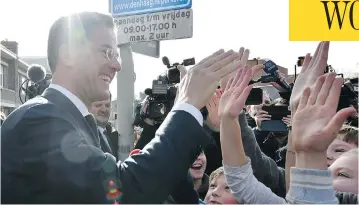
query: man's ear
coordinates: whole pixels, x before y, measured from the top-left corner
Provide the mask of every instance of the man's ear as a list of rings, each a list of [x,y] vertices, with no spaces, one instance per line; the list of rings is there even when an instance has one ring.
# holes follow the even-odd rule
[[[75,57],[76,51],[71,49],[73,48],[72,47],[68,45],[64,44],[63,46],[62,44],[59,50],[59,62],[60,62],[67,67],[73,67],[75,63],[74,59],[75,60],[76,59]]]

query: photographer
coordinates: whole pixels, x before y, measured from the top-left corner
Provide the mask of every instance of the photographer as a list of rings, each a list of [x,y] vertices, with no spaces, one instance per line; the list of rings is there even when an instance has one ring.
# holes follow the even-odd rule
[[[172,68],[172,72],[167,72],[167,75],[163,76],[159,76],[157,82],[155,79],[152,91],[146,88],[145,92],[148,96],[143,101],[136,109],[135,114],[135,121],[133,125],[143,127],[140,137],[135,146],[134,149],[142,150],[154,137],[157,130],[160,126],[167,114],[171,109],[176,99],[176,92],[173,93],[175,86],[185,73],[185,66],[189,64],[185,59],[183,65],[175,64],[174,69],[170,66],[167,67]],[[194,187],[193,177],[191,171],[193,172],[192,167],[198,161],[202,161],[204,154],[199,151],[196,161],[194,161],[188,173],[186,178],[181,179],[179,184],[175,188],[165,202],[171,204],[197,204],[199,200],[199,195],[203,196],[203,186],[200,186],[198,190],[200,194]],[[161,80],[164,81],[166,86],[166,94],[158,95],[154,90],[156,81],[157,83]],[[198,181],[198,175],[194,180]],[[208,182],[204,181],[204,185],[208,184]],[[204,173],[205,164],[202,169]],[[194,64],[194,59],[190,62]],[[169,63],[168,58],[166,63]],[[178,72],[174,71],[175,68]],[[204,178],[205,180],[209,177]]]
[[[155,125],[155,124],[154,120],[147,117],[143,119],[139,116],[144,116],[147,111],[149,105],[148,98],[149,97],[146,97],[140,108],[139,113],[136,113],[137,116],[136,117],[138,122],[135,124],[143,128],[140,137],[137,142],[134,148],[135,149],[142,149],[152,140],[155,135],[156,130],[159,128],[159,125]]]
[[[184,76],[186,72],[185,66],[194,65],[196,60],[193,58],[184,59],[182,63],[175,63],[171,64],[168,58],[165,55],[162,59],[164,65],[168,68],[165,75],[158,76],[157,80],[153,80],[152,89],[148,88],[144,91],[147,96],[141,104],[136,108],[135,115],[135,120],[134,124],[139,126],[143,128],[140,139],[138,141],[135,146],[135,149],[142,149],[145,145],[151,141],[156,131],[172,108],[176,100],[177,94],[177,86],[180,81]]]
[[[262,122],[265,121],[271,120],[271,115],[266,111],[261,108],[264,106],[288,106],[287,101],[281,98],[279,98],[267,105],[254,105],[254,113],[253,113],[255,121],[257,125],[253,130],[258,144],[263,153],[277,162],[277,165],[284,168],[285,164],[285,153],[282,148],[287,144],[287,140],[288,134],[287,132],[277,132],[263,131],[261,128]],[[282,118],[282,122],[289,126],[290,124],[290,115]]]

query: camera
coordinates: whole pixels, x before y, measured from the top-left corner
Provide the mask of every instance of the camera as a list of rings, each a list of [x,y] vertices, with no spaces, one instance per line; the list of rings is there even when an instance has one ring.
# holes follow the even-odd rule
[[[27,74],[28,79],[27,79],[23,82],[19,88],[19,97],[21,102],[23,103],[30,99],[42,94],[45,89],[49,87],[52,78],[52,74],[48,73],[46,73],[46,69],[40,65],[34,64],[29,66]],[[24,102],[21,95],[21,90],[25,92],[25,97]]]
[[[180,72],[178,68],[179,65],[187,66],[195,64],[195,58],[184,59],[182,63],[175,63],[171,64],[168,58],[166,56],[162,58],[163,64],[168,68],[165,74],[160,76],[155,80],[153,80],[152,89],[148,88],[144,91],[147,96],[142,106],[141,110],[142,110],[140,114],[142,119],[147,118],[154,120],[155,124],[161,124],[167,115],[173,107],[176,96],[177,91],[176,84],[180,82]]]
[[[168,57],[164,56],[162,59],[163,64],[168,68],[166,75],[168,83],[175,84],[180,82],[180,72],[178,68],[179,64],[180,65],[186,66],[195,65],[195,58],[192,58],[184,59],[182,63],[173,63],[172,66],[168,58]]]
[[[358,111],[358,78],[353,78],[345,81],[342,87],[340,96],[337,110],[339,111],[341,109],[352,106],[353,107]],[[358,117],[352,118],[354,117],[351,117],[347,119],[349,124],[352,126],[357,127],[358,127]]]
[[[338,111],[344,108],[352,106],[357,110],[358,110],[358,78],[352,78],[350,79],[346,79],[343,84],[341,90],[341,92],[338,105],[337,110]],[[348,123],[353,126],[358,127],[358,117],[354,118],[350,117],[348,120]],[[336,72],[335,71],[335,69],[330,65],[326,65],[326,67],[324,73]],[[299,58],[298,56],[297,66],[302,66],[305,58],[304,56],[300,56]],[[337,75],[343,77],[341,78],[345,78],[343,74],[337,74]]]

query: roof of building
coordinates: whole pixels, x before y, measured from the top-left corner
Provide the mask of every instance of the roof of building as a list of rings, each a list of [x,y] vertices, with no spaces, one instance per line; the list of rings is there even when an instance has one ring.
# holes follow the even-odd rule
[[[4,57],[6,59],[17,59],[19,63],[19,66],[24,69],[27,70],[29,66],[28,62],[27,62],[23,59],[20,57],[19,57],[14,53],[4,46],[0,44],[1,56],[2,57]]]

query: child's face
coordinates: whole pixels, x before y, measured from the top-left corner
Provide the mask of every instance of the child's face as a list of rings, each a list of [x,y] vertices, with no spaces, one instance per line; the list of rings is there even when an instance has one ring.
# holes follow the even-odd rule
[[[333,162],[337,159],[344,153],[354,148],[358,148],[357,147],[355,144],[350,144],[346,142],[341,140],[335,139],[329,146],[327,150],[327,161],[328,167],[333,164]]]
[[[237,204],[239,203],[236,199],[231,192],[231,191],[227,185],[227,183],[224,175],[222,175],[212,180],[210,183],[208,191],[204,201],[208,204]]]
[[[351,151],[344,154],[337,159],[329,168],[331,170],[333,177],[333,182],[334,188],[336,191],[343,192],[348,192],[356,194],[358,194],[358,153],[356,152]]]

